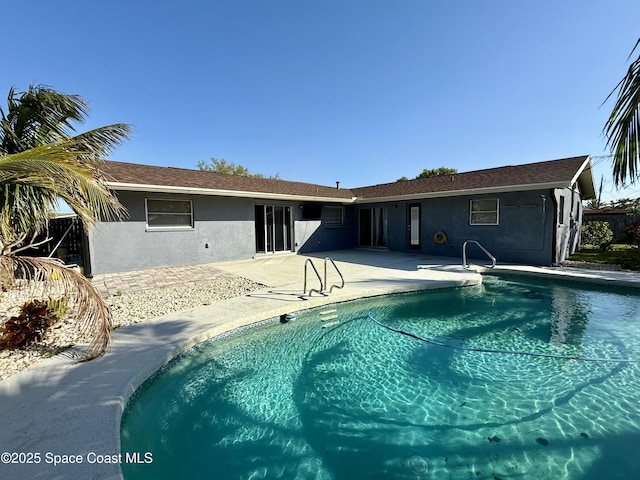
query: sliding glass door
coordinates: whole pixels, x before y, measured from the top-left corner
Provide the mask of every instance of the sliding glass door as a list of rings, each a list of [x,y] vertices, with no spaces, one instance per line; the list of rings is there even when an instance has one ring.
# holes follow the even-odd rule
[[[291,237],[292,237],[291,207],[287,206],[269,205],[255,205],[255,221],[256,253],[274,253],[278,252],[291,251],[292,247]]]
[[[359,210],[359,245],[362,247],[386,247],[387,222],[386,213],[386,208],[382,207],[376,207],[374,208],[363,208]]]

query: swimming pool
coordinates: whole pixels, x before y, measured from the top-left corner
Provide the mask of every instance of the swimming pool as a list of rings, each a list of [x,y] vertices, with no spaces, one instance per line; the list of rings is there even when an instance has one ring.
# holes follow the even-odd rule
[[[304,478],[325,479],[378,478],[562,478],[597,479],[631,478],[640,468],[640,363],[640,297],[632,291],[594,288],[519,277],[487,277],[481,286],[367,299],[299,313],[296,320],[285,324],[272,322],[203,344],[177,359],[145,385],[127,407],[121,427],[122,452],[152,452],[153,464],[122,466],[125,479],[154,478]],[[393,332],[379,324],[414,336]]]

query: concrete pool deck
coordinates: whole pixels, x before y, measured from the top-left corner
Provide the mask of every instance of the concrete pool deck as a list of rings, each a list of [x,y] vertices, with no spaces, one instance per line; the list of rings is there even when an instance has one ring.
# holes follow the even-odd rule
[[[143,452],[120,452],[120,419],[129,398],[146,379],[177,354],[206,339],[236,328],[287,313],[353,299],[403,291],[471,285],[481,282],[481,275],[474,270],[462,268],[458,259],[384,252],[350,250],[324,253],[318,256],[278,255],[243,261],[216,263],[212,268],[264,284],[265,288],[245,296],[166,315],[152,320],[116,330],[113,335],[112,349],[104,356],[81,365],[60,354],[0,382],[0,452],[3,456],[0,466],[0,478],[69,479],[121,479],[120,462],[146,459]],[[610,284],[640,287],[640,274],[627,272],[589,271],[580,269],[501,266],[495,271],[544,275]],[[333,257],[345,279],[345,287],[326,296],[316,294],[304,297],[302,290],[305,261],[311,258],[322,276],[324,255]],[[308,287],[316,288],[320,281],[308,270]],[[339,276],[329,268],[328,284],[339,283]],[[10,454],[7,464],[3,451]]]

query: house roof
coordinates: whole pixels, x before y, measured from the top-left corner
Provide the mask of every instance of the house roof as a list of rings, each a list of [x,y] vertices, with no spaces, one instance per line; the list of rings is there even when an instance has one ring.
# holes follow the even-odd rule
[[[123,190],[170,193],[183,193],[285,200],[334,202],[339,203],[364,203],[474,194],[554,188],[571,188],[577,185],[581,191],[583,199],[594,198],[595,190],[589,156],[581,156],[550,161],[494,168],[431,178],[396,182],[351,189],[338,188],[300,182],[230,175],[197,170],[106,161],[103,168],[109,186],[116,190]]]
[[[351,190],[300,182],[222,174],[206,171],[168,167],[162,167],[110,161],[105,161],[102,169],[108,184],[113,190],[122,190],[169,193],[185,193],[209,195],[232,196],[271,199],[293,199],[297,200],[348,203],[353,202]]]
[[[589,156],[580,156],[550,161],[501,167],[422,179],[389,183],[353,189],[354,194],[359,198],[365,198],[369,201],[437,197],[512,191],[533,190],[551,188],[571,188],[577,184],[585,200],[595,195],[595,190]]]

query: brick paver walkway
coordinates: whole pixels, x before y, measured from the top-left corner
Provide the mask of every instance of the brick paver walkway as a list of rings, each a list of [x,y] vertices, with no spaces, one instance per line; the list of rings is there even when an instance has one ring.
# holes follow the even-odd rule
[[[212,264],[190,266],[160,268],[156,269],[96,275],[91,279],[92,283],[102,296],[109,296],[121,293],[137,292],[153,288],[165,287],[173,285],[214,279],[222,277],[229,277],[229,274],[217,268]]]

